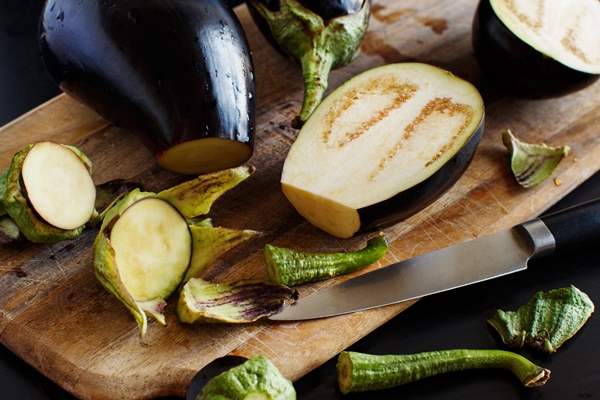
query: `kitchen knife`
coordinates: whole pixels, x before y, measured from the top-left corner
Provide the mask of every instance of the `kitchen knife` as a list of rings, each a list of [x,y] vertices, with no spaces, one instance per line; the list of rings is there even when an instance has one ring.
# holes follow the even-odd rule
[[[381,268],[326,288],[299,300],[270,317],[271,320],[302,320],[320,318],[356,312],[410,300],[499,277],[526,269],[528,260],[575,249],[595,243],[600,243],[600,198],[558,212],[534,219],[504,231],[471,240]]]

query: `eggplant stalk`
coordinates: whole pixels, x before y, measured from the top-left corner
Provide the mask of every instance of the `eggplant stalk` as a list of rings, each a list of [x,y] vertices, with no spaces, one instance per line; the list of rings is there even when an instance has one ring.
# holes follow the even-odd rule
[[[271,11],[263,4],[256,0],[249,2],[268,23],[274,39],[284,52],[301,65],[304,82],[304,96],[302,108],[299,114],[292,122],[292,127],[299,129],[312,113],[321,100],[328,86],[328,78],[330,71],[347,65],[355,59],[360,52],[360,45],[368,27],[371,5],[370,1],[365,1],[359,12],[325,21],[318,15],[304,7],[295,0],[281,0],[279,11]]]
[[[339,355],[337,366],[339,388],[343,394],[390,388],[442,373],[453,372],[473,369],[500,368],[508,370],[517,376],[525,387],[538,387],[546,383],[550,376],[550,371],[536,365],[525,358],[513,352],[501,350],[487,350],[453,349],[451,350],[435,351],[409,355],[373,355],[354,352],[343,352]]]

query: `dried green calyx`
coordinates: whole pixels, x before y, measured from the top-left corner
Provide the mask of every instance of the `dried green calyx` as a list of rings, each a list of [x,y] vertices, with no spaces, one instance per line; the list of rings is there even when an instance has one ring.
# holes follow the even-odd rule
[[[502,136],[503,142],[509,151],[511,158],[511,169],[518,183],[522,186],[526,188],[540,183],[549,177],[563,158],[569,153],[570,147],[566,146],[558,147],[550,147],[543,144],[530,144],[519,141],[510,130],[506,130]]]
[[[253,322],[261,318],[267,317],[281,311],[285,306],[294,302],[298,297],[298,292],[283,285],[252,280],[222,283],[213,283],[197,278],[192,278],[184,286],[178,302],[177,313],[180,321],[187,323],[225,322],[230,323],[244,323]]]
[[[553,290],[546,292],[539,292],[524,305],[515,312],[498,310],[488,323],[497,330],[505,344],[512,348],[518,348],[526,344],[535,349],[548,353],[553,353],[566,341],[578,332],[594,311],[594,305],[588,296],[572,285],[570,287]]]

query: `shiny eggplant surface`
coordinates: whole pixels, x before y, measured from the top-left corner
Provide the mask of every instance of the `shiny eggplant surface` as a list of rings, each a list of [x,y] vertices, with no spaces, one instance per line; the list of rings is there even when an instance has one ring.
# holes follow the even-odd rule
[[[475,13],[472,29],[472,43],[479,66],[495,87],[501,92],[521,98],[540,99],[563,96],[585,88],[596,81],[600,76],[600,72],[590,72],[594,69],[600,68],[600,64],[588,71],[572,67],[559,60],[564,53],[571,59],[574,55],[582,58],[586,57],[575,43],[562,44],[568,37],[558,38],[544,36],[544,42],[556,42],[552,49],[558,48],[551,55],[549,51],[533,47],[537,44],[526,30],[521,30],[517,36],[499,17],[489,0],[481,0]],[[517,18],[530,24],[538,29],[550,23],[539,20],[518,14]],[[550,2],[540,1],[541,5],[548,7]],[[550,26],[542,29],[557,30],[557,27]],[[579,36],[583,34],[571,31],[570,35]],[[600,46],[600,35],[596,35],[596,40]],[[570,31],[565,28],[566,34]]]
[[[178,173],[199,174],[239,165],[251,157],[254,143],[255,109],[255,87],[252,58],[243,29],[232,9],[220,0],[48,0],[41,15],[39,31],[39,47],[47,70],[63,91],[84,103],[115,124],[138,134],[163,167]]]

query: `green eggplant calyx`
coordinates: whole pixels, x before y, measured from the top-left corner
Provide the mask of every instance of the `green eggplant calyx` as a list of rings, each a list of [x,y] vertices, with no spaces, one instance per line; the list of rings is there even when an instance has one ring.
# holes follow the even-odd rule
[[[281,0],[281,6],[279,11],[271,11],[265,6],[257,1],[251,1],[251,5],[255,8],[268,23],[273,38],[284,52],[301,65],[304,82],[304,96],[303,103],[300,113],[291,123],[294,128],[299,129],[320,102],[328,86],[328,79],[330,71],[348,65],[360,54],[360,46],[367,30],[370,15],[371,5],[370,1],[365,1],[360,11],[356,13],[334,18],[326,22],[318,15],[303,6],[295,0]]]
[[[262,354],[257,354],[245,362],[214,377],[204,386],[201,392],[196,398],[196,400],[235,399],[249,399],[296,400],[296,392],[292,382],[283,376],[276,366]]]
[[[18,227],[14,221],[7,215],[0,215],[0,245],[15,244],[21,241],[22,237],[21,233]]]
[[[570,146],[554,147],[550,147],[543,144],[530,144],[519,141],[510,130],[505,130],[502,135],[502,139],[505,146],[510,151],[511,161],[511,169],[517,182],[522,186],[526,188],[539,184],[550,176],[563,158],[567,156],[570,150]]]
[[[186,283],[181,292],[177,306],[177,314],[180,321],[184,323],[213,323],[217,322],[238,323],[249,323],[274,314],[280,311],[286,306],[298,299],[298,292],[286,286],[254,280],[250,280],[221,283],[212,283],[199,278],[192,278]]]
[[[546,292],[539,292],[515,312],[507,312],[499,310],[488,322],[500,335],[504,343],[512,348],[519,348],[526,344],[535,349],[550,354],[556,352],[559,347],[579,331],[589,318],[595,309],[594,305],[588,296],[572,285],[570,287],[553,290]]]
[[[299,285],[304,283],[320,281],[357,271],[380,260],[387,252],[389,245],[388,240],[382,233],[366,241],[367,245],[363,248],[354,252],[338,253],[318,253],[298,252],[290,249],[277,247],[267,244],[264,249],[263,254],[268,274],[271,282],[291,286]]]

